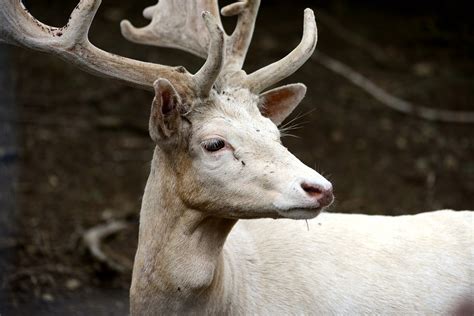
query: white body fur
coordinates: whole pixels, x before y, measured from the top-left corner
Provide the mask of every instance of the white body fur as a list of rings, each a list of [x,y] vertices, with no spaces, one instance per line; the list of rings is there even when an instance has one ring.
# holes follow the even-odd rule
[[[228,290],[229,304],[221,304],[235,314],[340,314],[349,315],[360,314],[392,314],[405,315],[418,313],[428,315],[452,314],[461,303],[473,298],[474,280],[473,235],[473,212],[438,211],[411,216],[391,217],[324,213],[310,222],[308,232],[305,223],[288,220],[272,220],[240,221],[230,235],[224,249],[228,263],[224,281]]]

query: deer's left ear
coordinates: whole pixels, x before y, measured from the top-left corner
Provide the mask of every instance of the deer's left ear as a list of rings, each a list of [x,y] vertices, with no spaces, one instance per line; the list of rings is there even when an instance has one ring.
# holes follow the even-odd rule
[[[280,125],[285,119],[296,107],[304,97],[306,92],[306,85],[299,83],[287,85],[270,90],[260,95],[259,100],[259,104],[258,106],[262,115],[272,120],[276,125]]]
[[[166,79],[159,79],[154,82],[155,98],[153,99],[149,124],[150,137],[157,143],[163,140],[168,140],[177,133],[181,125],[180,108],[182,105],[180,96],[171,83],[171,82]]]

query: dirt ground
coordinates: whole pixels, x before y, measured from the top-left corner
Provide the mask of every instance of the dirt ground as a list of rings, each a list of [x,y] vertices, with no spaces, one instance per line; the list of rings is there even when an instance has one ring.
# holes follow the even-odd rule
[[[17,115],[15,121],[18,138],[18,176],[15,186],[15,211],[6,219],[2,217],[1,227],[12,231],[7,242],[0,243],[1,284],[0,311],[1,315],[126,315],[130,272],[117,273],[92,259],[82,246],[81,235],[86,229],[112,219],[125,219],[131,222],[130,228],[109,241],[107,250],[122,262],[132,262],[136,244],[138,212],[142,193],[148,173],[153,146],[147,134],[148,111],[152,98],[151,94],[86,74],[54,57],[17,48],[9,48]],[[294,115],[302,126],[292,131],[297,137],[286,137],[283,141],[295,155],[333,181],[337,200],[329,211],[395,215],[409,214],[443,208],[470,209],[474,208],[474,125],[467,125],[430,122],[395,112],[314,61],[309,61],[303,68],[282,83],[303,82],[308,86],[308,94]],[[322,1],[317,4],[307,0],[293,3],[263,1],[252,46],[249,52],[245,69],[251,71],[282,57],[298,44],[302,29],[302,10],[308,6],[330,15],[353,32],[377,45],[388,62],[380,62],[360,47],[344,40],[323,23],[319,23],[320,38],[317,49],[346,63],[395,95],[422,105],[443,109],[474,110],[474,32],[463,13],[437,4],[427,10],[388,3],[385,8],[372,2]],[[98,46],[114,53],[165,64],[182,65],[193,71],[200,66],[201,60],[188,54],[166,49],[151,48],[128,43],[120,36],[118,24],[121,19],[128,18],[138,25],[145,23],[139,12],[151,1],[104,1],[91,30],[91,40]],[[48,24],[63,25],[76,1],[57,1],[43,5],[42,1],[26,2],[32,13]]]

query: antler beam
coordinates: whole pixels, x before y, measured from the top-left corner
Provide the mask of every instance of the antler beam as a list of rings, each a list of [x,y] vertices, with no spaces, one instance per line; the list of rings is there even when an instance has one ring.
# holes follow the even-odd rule
[[[89,28],[101,2],[100,0],[81,0],[72,13],[67,24],[60,28],[54,27],[41,23],[28,12],[20,0],[6,0],[0,7],[0,41],[54,54],[72,63],[85,70],[94,74],[119,80],[152,91],[154,81],[159,77],[168,79],[174,82],[178,89],[192,90],[202,96],[209,92],[210,81],[215,80],[217,76],[216,71],[221,69],[223,50],[222,43],[223,32],[220,26],[215,20],[205,18],[207,27],[211,35],[210,39],[211,43],[207,61],[194,77],[181,67],[173,67],[140,61],[112,54],[102,50],[91,44],[88,38]],[[202,79],[204,75],[211,75],[207,80]],[[201,87],[196,85],[201,83],[205,85]]]

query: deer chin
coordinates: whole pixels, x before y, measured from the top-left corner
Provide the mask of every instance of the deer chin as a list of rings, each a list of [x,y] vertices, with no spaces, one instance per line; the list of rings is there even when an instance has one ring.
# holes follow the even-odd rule
[[[322,207],[311,208],[307,208],[301,207],[302,208],[295,207],[297,208],[292,208],[284,210],[277,210],[278,214],[285,218],[298,220],[300,219],[305,220],[314,218],[320,214],[323,209]]]

